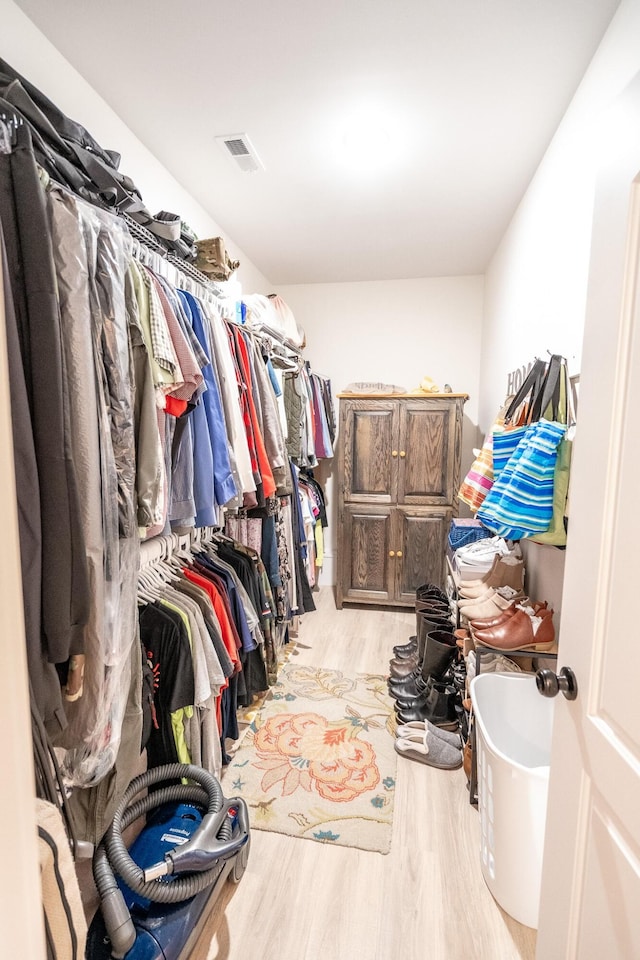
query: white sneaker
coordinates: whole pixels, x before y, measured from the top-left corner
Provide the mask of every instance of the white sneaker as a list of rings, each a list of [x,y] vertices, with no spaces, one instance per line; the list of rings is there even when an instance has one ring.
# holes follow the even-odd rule
[[[520,548],[518,543],[512,544],[500,537],[496,537],[485,540],[477,541],[476,542],[460,548],[455,552],[455,556],[458,562],[469,565],[479,563],[485,563],[489,560],[493,560],[497,556],[520,556]]]
[[[499,537],[494,537],[478,541],[458,549],[455,555],[459,561],[466,563],[484,562],[489,558],[493,559],[496,554],[505,555],[509,553],[509,548],[503,538]]]

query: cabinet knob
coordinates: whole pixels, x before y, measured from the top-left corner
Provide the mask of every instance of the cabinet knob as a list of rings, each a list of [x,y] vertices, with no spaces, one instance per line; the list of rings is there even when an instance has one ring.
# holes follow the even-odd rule
[[[391,454],[394,458],[398,456],[398,451],[396,450],[392,450],[392,454]]]
[[[399,455],[401,458],[405,458],[406,457],[406,453],[403,449],[402,451],[400,451]]]
[[[396,554],[398,558],[401,558],[403,555],[402,551],[397,551],[397,554]]]
[[[395,557],[395,553],[392,549],[390,552],[389,550],[389,557]]]

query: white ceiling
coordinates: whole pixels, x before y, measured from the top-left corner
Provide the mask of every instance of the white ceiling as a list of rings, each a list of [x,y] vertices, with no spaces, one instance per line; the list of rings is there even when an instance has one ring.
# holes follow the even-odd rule
[[[81,0],[17,0],[27,14],[274,284],[482,274],[517,206],[620,0],[223,0],[109,0],[108,4]],[[267,169],[255,174],[242,174],[215,142],[215,136],[247,132]],[[348,128],[361,129],[364,119],[372,120],[388,134],[384,147],[355,164],[343,144]]]

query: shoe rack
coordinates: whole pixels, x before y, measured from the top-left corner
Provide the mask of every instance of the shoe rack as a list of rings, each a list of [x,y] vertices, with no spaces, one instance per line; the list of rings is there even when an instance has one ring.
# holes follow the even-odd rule
[[[521,661],[525,661],[521,668],[526,672],[536,673],[533,661],[546,660],[557,661],[558,657],[557,643],[550,649],[538,652],[527,649],[511,649],[507,651],[503,648],[490,646],[486,644],[474,644],[470,635],[464,646],[465,659],[470,652],[474,652],[475,668],[475,677],[482,673],[483,657],[489,658],[498,655],[505,656],[519,665]],[[478,783],[477,756],[475,726],[471,710],[464,705],[470,706],[469,695],[462,703],[467,715],[468,741],[470,745],[471,756],[469,780],[469,803],[477,807],[478,801],[477,789]],[[447,550],[446,557],[447,576],[446,591],[449,597],[457,628],[461,630],[465,627],[464,619],[460,613],[458,602],[460,598],[459,589],[461,582],[453,566],[450,554]],[[525,669],[527,660],[529,669]]]

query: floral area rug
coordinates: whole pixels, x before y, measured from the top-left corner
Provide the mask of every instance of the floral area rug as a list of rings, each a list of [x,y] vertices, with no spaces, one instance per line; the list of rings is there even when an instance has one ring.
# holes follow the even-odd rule
[[[351,678],[338,671],[285,664],[279,680],[251,725],[222,780],[226,796],[242,796],[248,803],[252,828],[383,853],[390,849],[396,777],[396,757],[392,733],[393,711],[385,677],[361,673]]]

